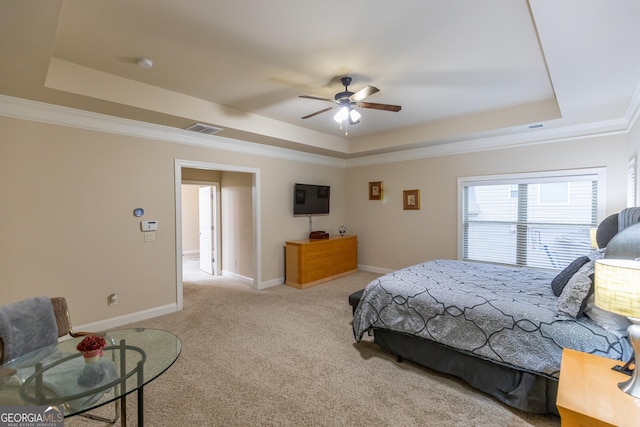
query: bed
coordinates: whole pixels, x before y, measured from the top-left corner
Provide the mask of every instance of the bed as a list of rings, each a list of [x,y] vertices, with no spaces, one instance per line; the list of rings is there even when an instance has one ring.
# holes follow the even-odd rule
[[[632,357],[632,350],[626,337],[628,322],[625,318],[598,309],[593,303],[592,281],[595,259],[606,257],[609,248],[619,257],[626,256],[634,258],[640,255],[632,252],[640,250],[640,239],[630,245],[628,235],[638,236],[640,223],[640,208],[631,208],[611,216],[600,224],[597,235],[600,248],[608,245],[607,250],[596,251],[577,259],[561,272],[450,260],[433,260],[398,270],[375,279],[364,289],[354,310],[353,330],[356,341],[360,341],[366,333],[373,333],[375,343],[402,359],[407,359],[432,369],[462,378],[472,386],[491,395],[508,405],[524,411],[538,413],[557,413],[555,402],[563,347],[625,361]]]

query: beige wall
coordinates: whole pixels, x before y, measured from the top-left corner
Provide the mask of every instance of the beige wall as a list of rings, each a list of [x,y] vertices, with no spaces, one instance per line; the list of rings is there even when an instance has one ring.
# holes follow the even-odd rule
[[[253,205],[252,198],[253,174],[234,172],[224,172],[221,181],[221,226],[223,231],[221,244],[222,248],[221,252],[222,270],[246,278],[252,278],[255,274],[254,262],[255,256],[254,246]]]
[[[260,240],[261,282],[277,283],[284,277],[284,241],[305,238],[309,230],[308,218],[292,216],[293,183],[331,185],[331,215],[314,217],[313,229],[336,233],[339,226],[345,224],[348,233],[359,235],[359,264],[380,269],[394,268],[434,258],[457,257],[456,180],[461,176],[603,166],[607,168],[607,213],[624,208],[626,168],[629,156],[629,135],[622,135],[424,159],[372,166],[346,168],[166,142],[8,118],[0,118],[0,256],[1,304],[36,295],[65,295],[69,301],[76,325],[97,322],[176,304],[176,252],[175,159],[247,168],[258,173],[222,172],[219,177],[225,196],[233,200],[221,214],[224,226],[232,228],[234,234],[223,238],[223,267],[243,276],[252,276],[253,240]],[[157,242],[145,243],[138,222],[131,211],[138,206],[145,209],[145,219],[158,220]],[[421,189],[421,211],[402,211],[401,193],[407,189]],[[254,230],[251,218],[253,183],[259,184],[259,230]],[[383,203],[368,200],[368,181],[384,181]],[[118,293],[118,306],[107,307],[106,298],[112,292]]]
[[[507,149],[430,158],[382,165],[352,168],[347,170],[346,191],[347,195],[347,230],[359,235],[359,264],[387,269],[394,269],[430,259],[457,257],[457,177],[563,169],[601,167],[607,167],[606,210],[609,214],[625,207],[626,194],[625,190],[628,144],[626,134],[603,138],[593,138]],[[402,191],[419,189],[421,194],[421,209],[417,211],[402,210]],[[383,181],[384,193],[382,202],[368,200],[368,181]]]
[[[182,205],[182,254],[199,252],[199,211],[198,213],[199,198],[198,185],[181,185]]]
[[[262,282],[277,281],[284,277],[283,245],[286,240],[303,238],[307,232],[306,219],[292,217],[292,183],[303,181],[332,185],[332,215],[318,221],[324,228],[336,230],[344,221],[344,168],[334,167],[164,142],[2,117],[0,121],[0,253],[1,305],[34,295],[67,296],[76,324],[86,324],[176,304],[176,242],[174,168],[176,159],[253,168],[259,171],[261,189],[260,200]],[[131,212],[137,207],[145,208],[145,219],[158,221],[157,241],[144,243],[139,221]],[[110,307],[106,304],[107,296],[114,291],[118,294],[118,305]],[[240,232],[244,232],[246,221],[242,218]],[[247,252],[245,241],[239,250]]]

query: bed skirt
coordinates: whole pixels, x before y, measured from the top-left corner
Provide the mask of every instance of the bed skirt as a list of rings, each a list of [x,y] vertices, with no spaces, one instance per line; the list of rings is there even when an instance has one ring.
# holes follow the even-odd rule
[[[526,412],[542,414],[558,414],[556,403],[558,384],[557,379],[549,378],[532,373],[515,369],[467,354],[431,341],[405,334],[374,328],[374,342],[394,354],[408,360],[443,373],[453,375],[467,382],[473,387],[490,395],[510,406]]]

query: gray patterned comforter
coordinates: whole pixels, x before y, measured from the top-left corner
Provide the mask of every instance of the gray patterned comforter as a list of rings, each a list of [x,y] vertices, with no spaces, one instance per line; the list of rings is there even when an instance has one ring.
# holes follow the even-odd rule
[[[557,312],[557,299],[551,291],[550,282],[557,273],[523,268],[514,268],[487,264],[438,259],[402,269],[377,278],[368,285],[354,314],[353,329],[356,340],[360,341],[364,333],[371,328],[384,329],[428,339],[479,357],[491,360],[504,365],[554,378],[559,377],[562,349],[566,347],[619,360],[627,360],[631,355],[631,349],[627,341],[607,331],[585,316],[574,319]]]

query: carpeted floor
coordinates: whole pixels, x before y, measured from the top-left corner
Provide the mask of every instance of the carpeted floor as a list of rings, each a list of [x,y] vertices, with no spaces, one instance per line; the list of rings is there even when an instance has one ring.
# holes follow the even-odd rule
[[[383,352],[371,340],[355,344],[351,327],[351,308],[347,302],[349,294],[364,287],[376,274],[360,272],[353,275],[304,290],[283,286],[257,291],[240,282],[219,278],[194,284],[184,283],[184,311],[127,326],[165,329],[177,334],[183,341],[183,352],[173,366],[145,388],[145,421],[148,426],[472,426],[559,426],[559,417],[531,415],[512,409],[452,378],[428,370],[408,362],[399,364],[393,355]],[[67,426],[98,426],[103,424],[73,416],[65,422]],[[128,399],[129,425],[136,425],[136,400],[134,395]]]

